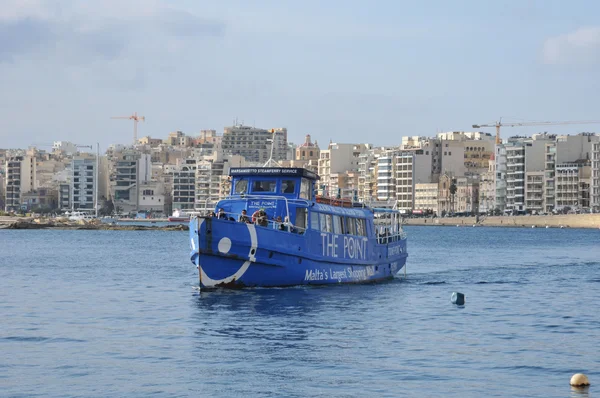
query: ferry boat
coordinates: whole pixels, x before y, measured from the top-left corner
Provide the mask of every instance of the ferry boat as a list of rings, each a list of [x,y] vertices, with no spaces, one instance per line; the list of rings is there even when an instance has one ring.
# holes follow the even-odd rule
[[[402,229],[400,214],[395,210],[373,208],[348,200],[315,196],[315,186],[319,178],[316,174],[306,169],[273,167],[253,168],[230,168],[231,190],[229,197],[218,202],[214,213],[209,216],[194,216],[190,221],[191,262],[198,268],[200,288],[282,287],[287,286],[378,282],[393,278],[405,265],[407,254],[406,236]]]

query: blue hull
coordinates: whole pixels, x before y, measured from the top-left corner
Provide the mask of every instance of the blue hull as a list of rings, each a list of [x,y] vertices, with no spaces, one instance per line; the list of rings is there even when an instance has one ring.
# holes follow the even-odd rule
[[[406,238],[383,243],[374,238],[328,235],[309,230],[302,234],[281,231],[271,228],[212,218],[197,218],[190,221],[191,260],[198,268],[201,287],[226,287],[230,288],[251,287],[276,287],[302,285],[318,285],[378,282],[393,278],[406,264]]]

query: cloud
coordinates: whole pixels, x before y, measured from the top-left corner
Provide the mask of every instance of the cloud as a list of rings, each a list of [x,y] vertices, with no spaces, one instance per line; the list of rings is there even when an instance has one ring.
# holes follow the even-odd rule
[[[600,62],[600,27],[595,27],[582,27],[573,32],[561,35],[547,39],[544,44],[542,53],[544,62],[548,64],[591,64]]]
[[[46,45],[54,40],[56,35],[54,31],[54,27],[46,21],[33,18],[23,18],[23,19],[0,22],[0,62],[13,61],[16,56],[26,53],[43,49]]]
[[[66,66],[97,61],[140,56],[159,55],[161,49],[183,49],[182,41],[186,42],[205,37],[222,37],[225,33],[225,22],[199,17],[184,10],[173,8],[166,2],[155,0],[105,0],[98,2],[63,1],[59,3],[51,1],[37,0],[2,0],[8,2],[0,8],[0,67],[3,62],[16,62],[23,58],[37,58],[42,56],[44,60],[51,60],[61,62]]]

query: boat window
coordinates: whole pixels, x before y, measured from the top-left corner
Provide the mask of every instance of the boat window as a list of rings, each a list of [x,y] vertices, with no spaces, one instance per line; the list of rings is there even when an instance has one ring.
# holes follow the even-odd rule
[[[324,232],[331,233],[332,231],[332,219],[330,214],[319,213],[321,231]]]
[[[307,217],[307,209],[305,208],[296,208],[296,215],[295,226],[302,232],[306,229]]]
[[[276,190],[276,181],[274,180],[254,180],[252,186],[252,192],[275,192]]]
[[[365,236],[366,236],[366,224],[364,219],[356,219],[356,235]]]
[[[338,234],[342,234],[343,232],[342,224],[342,220],[340,216],[338,215],[333,215],[333,233]]]
[[[248,182],[248,180],[242,179],[240,180],[238,180],[235,185],[235,193],[238,194],[242,194],[247,192]]]
[[[282,180],[280,193],[288,194],[292,194],[295,193],[295,181],[293,180]]]
[[[319,215],[320,226],[320,230],[323,232],[327,232],[326,229],[326,227],[325,214],[321,213],[318,213]]]
[[[311,185],[309,180],[305,178],[302,178],[301,181],[300,193],[299,197],[303,199],[312,200],[312,196]]]
[[[346,220],[346,225],[348,233],[348,234],[355,235],[356,235],[356,226],[355,219],[351,217],[347,217]]]
[[[319,213],[312,211],[311,211],[310,215],[311,223],[310,225],[312,230],[319,230]]]

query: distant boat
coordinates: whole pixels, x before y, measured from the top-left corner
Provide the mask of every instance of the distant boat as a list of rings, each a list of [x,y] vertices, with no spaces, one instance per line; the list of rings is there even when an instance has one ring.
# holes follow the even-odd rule
[[[406,236],[402,229],[400,213],[396,210],[371,208],[348,199],[319,197],[314,195],[315,184],[319,177],[306,169],[265,167],[261,168],[231,168],[232,186],[230,196],[218,202],[215,216],[193,217],[190,222],[191,261],[198,268],[200,287],[207,288],[273,287],[378,282],[391,279],[404,267],[407,257]]]
[[[190,214],[186,213],[185,212],[178,209],[177,209],[173,212],[172,216],[168,217],[168,221],[171,222],[186,222],[190,220]]]
[[[77,221],[81,220],[88,221],[96,219],[96,217],[92,214],[80,211],[73,211],[71,212],[66,212],[65,214],[68,218],[68,220],[73,221]]]

